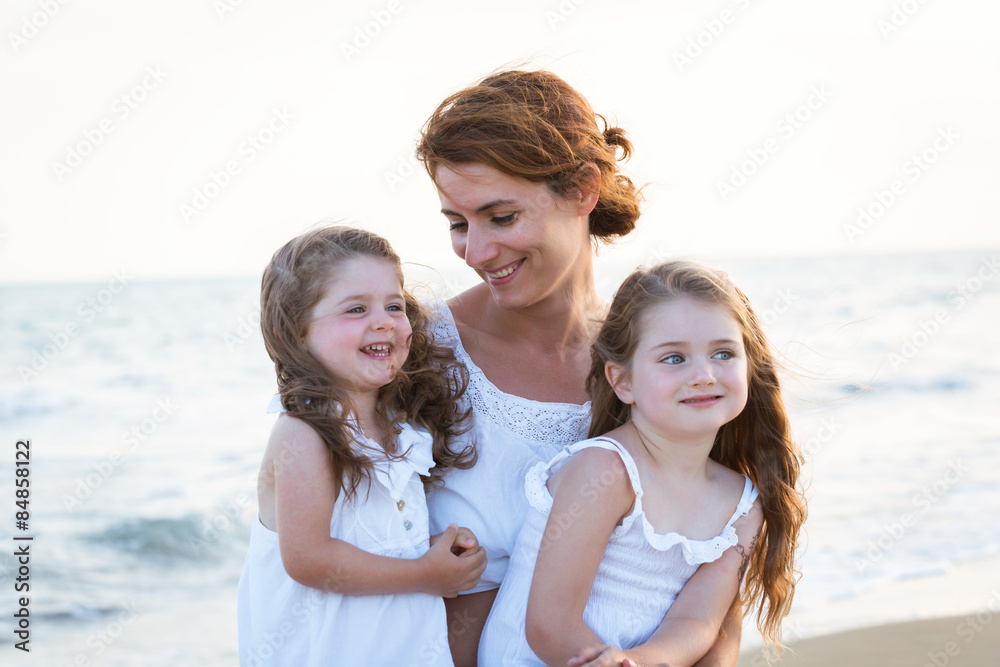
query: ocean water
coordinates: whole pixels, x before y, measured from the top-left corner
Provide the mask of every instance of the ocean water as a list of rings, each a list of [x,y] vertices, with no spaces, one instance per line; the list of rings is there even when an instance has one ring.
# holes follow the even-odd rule
[[[20,665],[236,665],[235,592],[256,507],[255,476],[273,416],[263,413],[276,384],[258,332],[257,277],[221,280],[0,287],[0,425],[0,542],[0,650]],[[947,574],[955,566],[1000,556],[1000,422],[994,414],[1000,393],[1000,354],[995,344],[1000,318],[1000,251],[935,254],[724,261],[722,265],[751,297],[787,367],[786,396],[797,437],[804,450],[809,514],[799,559],[802,574],[794,609],[821,619],[827,604]],[[14,536],[30,536],[30,653],[15,652],[18,575]],[[15,528],[15,442],[31,439],[29,527]],[[631,267],[598,262],[599,289],[606,298]],[[896,619],[900,611],[870,607],[857,620],[858,625]],[[986,600],[963,590],[951,606],[973,610]],[[444,277],[423,294],[470,282],[465,274]]]

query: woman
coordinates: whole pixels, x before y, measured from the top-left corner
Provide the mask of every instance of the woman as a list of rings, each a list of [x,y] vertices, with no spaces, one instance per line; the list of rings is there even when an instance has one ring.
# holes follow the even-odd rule
[[[639,191],[618,169],[618,160],[628,159],[632,147],[621,128],[598,129],[597,117],[584,97],[558,77],[548,72],[504,71],[446,99],[426,123],[417,152],[435,184],[450,228],[454,250],[484,281],[439,307],[436,333],[440,342],[451,345],[470,371],[469,397],[476,417],[471,436],[479,443],[479,461],[473,469],[451,473],[428,498],[433,533],[452,521],[471,528],[485,548],[490,562],[477,589],[447,602],[451,645],[456,666],[475,665],[479,639],[527,507],[524,491],[524,472],[535,462],[552,458],[562,447],[585,438],[590,419],[585,382],[591,364],[590,347],[596,324],[608,306],[597,297],[593,271],[593,245],[631,233],[639,214]],[[725,636],[698,665],[736,665],[741,617],[735,606],[725,624]]]

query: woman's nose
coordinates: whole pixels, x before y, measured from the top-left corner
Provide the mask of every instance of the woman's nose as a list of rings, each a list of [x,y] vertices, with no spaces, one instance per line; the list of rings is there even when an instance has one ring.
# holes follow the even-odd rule
[[[475,228],[471,223],[466,234],[464,259],[467,265],[474,269],[480,269],[486,266],[499,255],[497,244],[484,232]]]

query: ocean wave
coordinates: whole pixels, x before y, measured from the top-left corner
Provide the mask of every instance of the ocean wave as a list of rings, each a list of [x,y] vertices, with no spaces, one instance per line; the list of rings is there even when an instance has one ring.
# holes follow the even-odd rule
[[[29,388],[19,387],[11,391],[0,394],[0,420],[9,420],[27,417],[42,416],[58,412],[63,412],[79,405],[79,400],[71,395],[60,393],[51,389],[39,390]]]
[[[211,517],[201,514],[191,514],[178,518],[143,518],[125,521],[86,537],[87,541],[100,544],[111,549],[138,557],[171,560],[199,561],[210,557],[214,560],[220,555],[238,548],[245,549],[249,531],[240,518],[233,519],[221,513]]]
[[[843,383],[836,388],[843,395],[881,394],[895,392],[918,393],[922,394],[935,393],[952,393],[976,389],[980,384],[976,377],[968,376],[957,377],[952,376],[941,376],[922,378],[905,378],[881,380],[874,380],[867,384],[856,382]]]

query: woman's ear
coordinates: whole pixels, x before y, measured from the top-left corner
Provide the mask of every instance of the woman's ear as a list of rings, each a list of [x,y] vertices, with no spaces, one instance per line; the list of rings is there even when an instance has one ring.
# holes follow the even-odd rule
[[[580,215],[589,215],[596,206],[600,193],[600,172],[596,164],[592,162],[586,162],[578,168],[576,180],[577,184],[579,211]]]
[[[629,405],[635,403],[631,390],[630,380],[624,367],[614,362],[608,361],[605,365],[605,374],[606,378],[618,397],[624,404]]]

